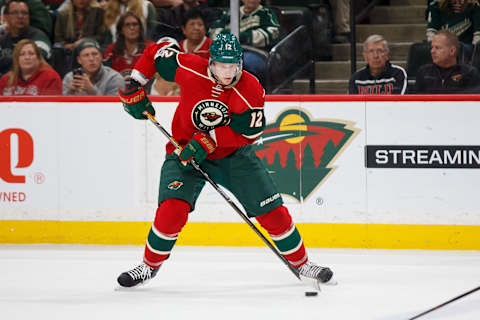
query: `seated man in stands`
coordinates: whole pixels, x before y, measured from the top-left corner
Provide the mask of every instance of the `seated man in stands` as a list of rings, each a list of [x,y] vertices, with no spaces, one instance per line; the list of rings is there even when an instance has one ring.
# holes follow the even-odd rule
[[[48,9],[42,0],[23,0],[29,8],[29,18],[31,26],[41,30],[43,32],[50,38],[53,36],[53,25],[52,18]],[[5,7],[9,0],[0,0],[0,7],[2,7],[1,11],[4,11],[3,7]],[[57,0],[60,1],[65,1],[63,0]],[[49,1],[55,1],[51,0]]]
[[[448,30],[441,30],[432,38],[432,44],[431,53],[433,64],[429,64],[421,66],[416,75],[416,93],[478,93],[480,85],[480,76],[478,71],[475,67],[468,65],[457,63],[457,55],[460,43],[456,35]]]
[[[277,17],[273,11],[260,5],[261,0],[242,0],[243,6],[240,7],[240,35],[239,33],[240,42],[244,51],[243,66],[245,70],[253,74],[262,81],[265,76],[265,64],[269,48],[275,44],[279,40],[280,32],[280,27]],[[211,39],[215,39],[218,34],[224,32],[230,32],[230,11],[223,14],[219,19],[213,23],[209,31]]]
[[[30,26],[30,11],[25,0],[11,0],[6,3],[5,8],[4,17],[7,23],[8,28],[6,33],[0,37],[0,75],[4,74],[10,70],[12,66],[12,54],[16,43],[23,39],[32,39],[42,52],[42,54],[46,60],[50,58],[51,50],[51,43],[47,35],[37,28]]]
[[[404,69],[400,66],[390,63],[389,58],[389,50],[387,41],[380,35],[370,35],[365,41],[363,45],[363,55],[366,62],[367,66],[354,73],[350,79],[349,84],[349,94],[361,94],[365,95],[378,94],[405,94],[407,86],[407,75]]]
[[[121,74],[107,66],[102,66],[102,54],[98,42],[92,39],[84,39],[75,49],[74,54],[80,67],[66,74],[63,80],[63,95],[116,95],[119,89],[125,89],[125,82]]]

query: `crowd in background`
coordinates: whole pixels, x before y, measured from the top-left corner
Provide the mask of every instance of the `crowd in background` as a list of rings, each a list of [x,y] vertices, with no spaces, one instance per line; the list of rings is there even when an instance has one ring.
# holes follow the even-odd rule
[[[0,95],[116,95],[119,87],[124,87],[128,81],[130,72],[146,47],[159,40],[178,41],[181,50],[209,58],[208,48],[211,41],[218,33],[229,32],[230,14],[227,1],[190,0],[0,0],[1,13],[0,36]],[[431,55],[433,63],[418,70],[415,93],[439,93],[480,92],[480,75],[474,66],[458,62],[458,52],[472,56],[480,42],[480,6],[477,0],[429,0],[426,14],[426,39],[431,45]],[[240,39],[244,52],[244,69],[252,73],[263,83],[266,76],[265,64],[271,47],[283,37],[282,28],[274,11],[268,5],[272,1],[241,0],[240,15]],[[348,92],[352,94],[407,94],[407,74],[402,67],[390,63],[388,41],[381,35],[372,35],[364,43],[362,52],[367,66],[351,76]],[[335,25],[332,42],[343,43],[350,40],[350,31],[347,22],[348,0],[329,0]],[[148,93],[162,95],[178,95],[178,87],[156,75],[148,85]]]

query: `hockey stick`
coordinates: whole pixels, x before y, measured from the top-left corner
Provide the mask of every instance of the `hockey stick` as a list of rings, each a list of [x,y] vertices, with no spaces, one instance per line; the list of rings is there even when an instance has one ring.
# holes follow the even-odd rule
[[[300,281],[301,279],[298,270],[293,267],[279,252],[270,242],[258,229],[235,203],[231,199],[208,175],[193,159],[189,162],[212,186],[230,205],[235,211],[248,225],[264,242],[274,253],[289,269]],[[147,111],[143,112],[143,113],[169,140],[179,151],[183,148],[180,145],[166,129],[156,120],[154,116]]]
[[[438,309],[448,304],[457,300],[474,292],[480,290],[480,286],[451,299],[439,305],[425,311],[413,317],[408,319],[408,320],[412,320],[417,319],[422,316],[433,311]]]

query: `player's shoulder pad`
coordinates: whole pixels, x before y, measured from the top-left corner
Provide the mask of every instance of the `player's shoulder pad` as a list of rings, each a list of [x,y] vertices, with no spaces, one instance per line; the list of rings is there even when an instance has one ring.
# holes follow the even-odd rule
[[[240,80],[235,86],[236,91],[247,104],[249,108],[263,108],[265,100],[265,90],[256,77],[247,72],[242,71],[242,75]]]
[[[161,58],[169,58],[180,52],[180,50],[178,46],[178,44],[171,42],[159,42],[161,43],[156,43],[156,52],[154,57],[154,61],[155,60],[160,57]]]
[[[193,71],[198,73],[205,74],[208,66],[208,60],[205,59],[195,54],[185,53],[181,53],[176,57],[178,57],[177,61],[178,59],[179,66],[189,71]]]

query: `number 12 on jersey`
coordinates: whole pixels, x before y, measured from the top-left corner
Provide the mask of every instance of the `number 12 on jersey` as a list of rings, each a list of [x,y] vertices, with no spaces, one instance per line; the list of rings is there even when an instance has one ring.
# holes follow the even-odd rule
[[[258,110],[260,111],[252,111],[251,113],[251,117],[250,128],[259,128],[263,127],[263,117],[264,115],[262,110]]]

